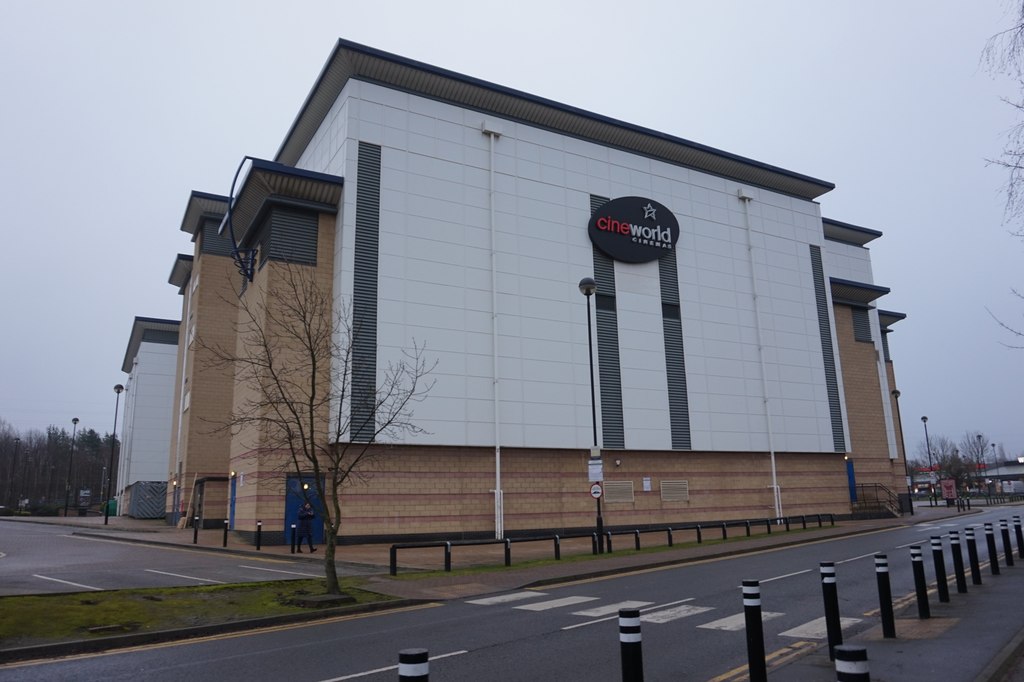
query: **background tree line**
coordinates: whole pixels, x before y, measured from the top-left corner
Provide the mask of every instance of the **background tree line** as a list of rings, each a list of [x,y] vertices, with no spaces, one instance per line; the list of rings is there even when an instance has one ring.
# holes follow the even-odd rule
[[[927,440],[923,439],[917,444],[916,451],[909,461],[915,483],[926,482],[928,471],[934,473],[934,480],[954,479],[959,490],[976,489],[986,492],[986,480],[997,476],[1001,467],[1017,464],[1016,456],[1010,457],[1002,445],[992,442],[984,433],[977,431],[968,431],[957,441],[940,434],[930,436]]]
[[[22,506],[28,512],[41,515],[62,513],[65,503],[65,493],[69,492],[69,513],[76,513],[79,491],[86,489],[90,491],[92,505],[98,505],[107,479],[106,471],[112,444],[111,433],[99,433],[94,429],[79,424],[75,430],[51,425],[44,430],[18,431],[0,417],[0,503],[4,508],[1,513],[8,514]],[[117,462],[115,458],[113,480],[117,475]],[[74,435],[74,452],[72,456],[72,439]]]

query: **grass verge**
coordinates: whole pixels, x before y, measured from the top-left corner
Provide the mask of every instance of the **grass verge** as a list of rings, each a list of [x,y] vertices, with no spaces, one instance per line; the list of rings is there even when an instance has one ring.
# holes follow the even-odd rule
[[[0,597],[0,649],[94,639],[116,635],[150,632],[309,612],[314,609],[296,604],[297,599],[325,593],[324,580],[312,579],[191,587],[138,589]],[[364,580],[360,578],[341,579],[342,592],[360,603],[387,601],[394,598],[361,589]]]

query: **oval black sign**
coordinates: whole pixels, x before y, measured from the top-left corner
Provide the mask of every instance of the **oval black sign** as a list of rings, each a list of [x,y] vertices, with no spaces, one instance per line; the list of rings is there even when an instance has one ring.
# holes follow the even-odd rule
[[[674,215],[665,206],[654,200],[633,196],[616,198],[604,204],[594,212],[588,226],[588,234],[593,244],[613,259],[631,263],[640,263],[652,261],[673,250],[680,233],[679,225]]]

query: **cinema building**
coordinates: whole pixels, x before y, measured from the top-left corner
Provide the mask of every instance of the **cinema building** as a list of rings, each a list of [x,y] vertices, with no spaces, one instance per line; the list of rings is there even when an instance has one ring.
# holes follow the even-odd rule
[[[341,539],[509,534],[591,529],[594,521],[593,481],[602,481],[605,524],[611,527],[856,511],[866,498],[906,495],[904,454],[887,335],[904,315],[878,309],[888,289],[873,282],[869,245],[881,232],[822,217],[818,200],[834,187],[824,181],[346,41],[339,41],[273,159],[248,159],[230,197],[194,191],[180,228],[193,236],[195,252],[177,258],[170,278],[183,298],[167,508],[169,520],[184,512],[250,534],[261,519],[265,534],[287,528],[301,481],[228,431],[213,429],[239,399],[230,371],[203,370],[201,337],[231,343],[239,300],[267,288],[278,264],[307,268],[333,292],[335,307],[369,335],[352,347],[351,368],[378,381],[403,350],[420,343],[433,363],[433,389],[414,411],[423,434],[377,444],[383,453],[342,495]]]

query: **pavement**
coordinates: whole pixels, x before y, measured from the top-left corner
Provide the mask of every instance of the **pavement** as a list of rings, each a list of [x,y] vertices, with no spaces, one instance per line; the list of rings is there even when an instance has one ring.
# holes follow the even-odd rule
[[[810,516],[806,532],[795,522],[790,533],[776,527],[768,534],[764,525],[752,527],[748,538],[744,528],[729,527],[729,543],[690,544],[696,537],[693,531],[676,531],[673,538],[677,547],[668,548],[665,533],[642,533],[642,547],[663,547],[662,551],[647,553],[621,553],[634,547],[633,535],[614,535],[614,553],[594,557],[590,538],[562,539],[560,550],[562,558],[578,557],[575,561],[549,562],[538,566],[516,567],[516,563],[554,557],[553,541],[513,542],[511,548],[512,567],[504,568],[504,545],[452,546],[452,568],[457,569],[490,566],[492,570],[445,574],[443,548],[401,549],[398,554],[398,577],[389,576],[389,544],[342,545],[337,548],[336,565],[339,575],[365,577],[367,589],[404,600],[437,601],[457,599],[733,555],[957,517],[969,526],[972,512],[960,512],[954,507],[925,505],[916,506],[914,514],[892,519],[823,521],[822,527]],[[1011,642],[988,661],[979,675],[969,682],[1024,682],[1024,635],[1017,595],[1012,601],[1014,608],[1007,608],[1007,590],[972,590],[970,602],[957,598],[952,584],[953,599],[946,605],[931,601],[932,619],[918,620],[915,601],[905,601],[896,612],[897,639],[883,639],[880,624],[851,638],[845,643],[866,646],[872,680],[911,682],[939,678],[954,682],[941,664],[969,638],[1011,631],[1016,633]],[[323,561],[323,552],[295,554],[288,545],[265,545],[259,550],[233,533],[218,529],[180,529],[161,520],[98,517],[2,517],[7,520],[74,526],[76,534],[101,535],[131,542],[190,547],[200,550],[278,557],[317,565]],[[772,680],[800,682],[835,679],[834,665],[829,660],[824,645],[788,658],[784,655],[768,667]],[[1015,567],[1003,566],[1004,584],[1012,584],[1015,596],[1024,591],[1024,560]],[[705,539],[722,537],[719,527],[705,527],[703,533]],[[1021,513],[1022,507],[1007,505],[1007,516]],[[408,573],[426,573],[411,580]]]

